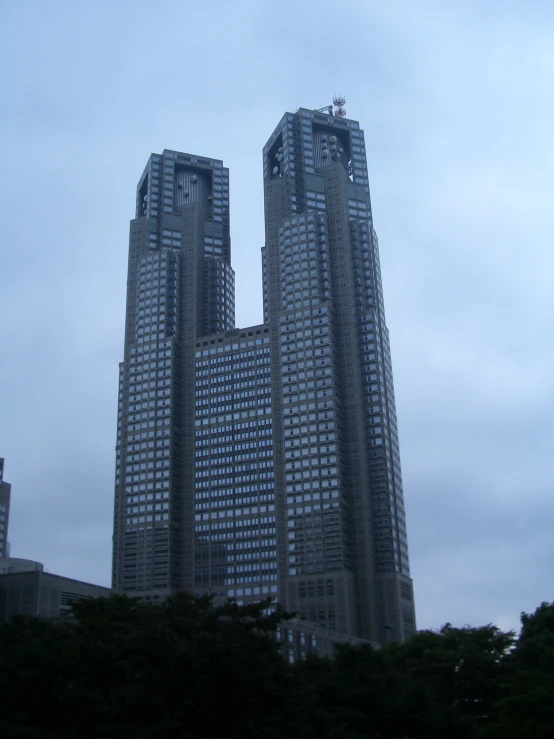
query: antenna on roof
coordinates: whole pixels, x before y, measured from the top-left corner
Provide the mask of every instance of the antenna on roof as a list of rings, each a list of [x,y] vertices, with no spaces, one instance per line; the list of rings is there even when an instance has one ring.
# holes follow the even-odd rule
[[[343,107],[346,102],[345,98],[339,94],[338,96],[333,96],[333,103],[335,107],[334,115],[342,118],[346,116],[346,112]]]

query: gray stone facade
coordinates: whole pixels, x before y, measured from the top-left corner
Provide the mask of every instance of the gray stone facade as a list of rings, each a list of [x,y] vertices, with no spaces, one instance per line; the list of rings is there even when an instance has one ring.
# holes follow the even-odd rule
[[[121,365],[116,472],[113,585],[115,590],[155,602],[181,589],[244,602],[272,596],[314,631],[378,643],[406,638],[415,631],[415,612],[409,566],[389,339],[385,319],[377,237],[373,228],[363,133],[355,121],[304,109],[284,116],[264,148],[266,244],[262,250],[264,325],[234,329],[234,276],[230,261],[228,173],[220,161],[173,152],[152,155],[137,188],[137,216],[131,223],[124,361]]]
[[[11,485],[4,481],[4,459],[0,457],[0,558],[9,556],[8,533],[10,505],[11,493]]]
[[[13,616],[24,615],[48,619],[55,619],[66,616],[70,613],[71,602],[98,597],[106,597],[110,595],[110,589],[45,572],[40,568],[4,574],[0,574],[0,622],[10,621]]]

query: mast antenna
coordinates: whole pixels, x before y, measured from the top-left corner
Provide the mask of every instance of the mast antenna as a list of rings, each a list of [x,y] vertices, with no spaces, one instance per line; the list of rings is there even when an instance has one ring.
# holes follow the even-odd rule
[[[335,107],[334,115],[342,118],[346,116],[346,112],[343,106],[346,104],[346,100],[343,96],[339,94],[338,96],[333,96],[333,103]]]

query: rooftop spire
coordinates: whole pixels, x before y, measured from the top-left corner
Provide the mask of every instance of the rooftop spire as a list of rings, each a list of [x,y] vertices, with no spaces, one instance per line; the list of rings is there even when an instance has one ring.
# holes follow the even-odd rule
[[[339,94],[338,96],[333,96],[333,103],[335,107],[334,115],[342,118],[346,116],[346,112],[343,107],[346,102],[345,98]]]

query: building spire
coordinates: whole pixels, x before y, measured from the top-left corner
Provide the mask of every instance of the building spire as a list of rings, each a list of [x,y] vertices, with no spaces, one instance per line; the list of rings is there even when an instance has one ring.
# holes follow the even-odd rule
[[[342,118],[346,116],[346,112],[343,106],[346,104],[346,100],[343,96],[339,94],[338,96],[333,96],[333,103],[335,107],[334,115]]]

